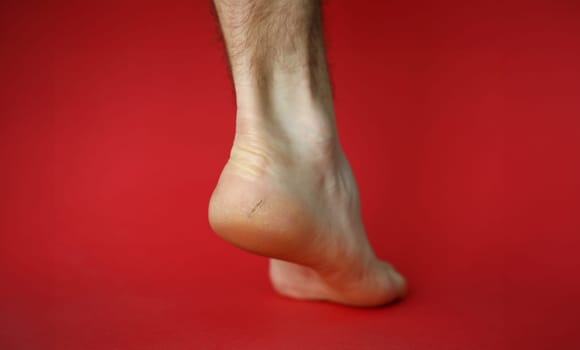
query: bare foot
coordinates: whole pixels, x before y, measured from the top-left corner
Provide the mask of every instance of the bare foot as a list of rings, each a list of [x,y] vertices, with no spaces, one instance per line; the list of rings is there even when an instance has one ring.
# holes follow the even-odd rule
[[[258,1],[236,1],[214,0],[226,46],[236,93],[237,116],[236,135],[230,157],[222,173],[209,205],[209,221],[215,232],[227,241],[245,250],[270,258],[270,276],[273,286],[280,294],[297,299],[330,301],[355,306],[375,306],[385,304],[403,296],[406,290],[405,280],[388,264],[377,259],[369,244],[361,220],[357,187],[349,165],[339,144],[335,125],[332,96],[326,64],[319,1],[302,0]]]
[[[361,220],[357,187],[349,165],[337,141],[333,120],[323,108],[308,104],[292,115],[272,111],[267,115],[238,113],[237,132],[230,158],[222,173],[209,205],[209,220],[214,231],[225,240],[242,249],[270,258],[270,279],[276,291],[283,295],[297,299],[330,301],[353,306],[375,306],[389,303],[405,295],[406,281],[387,263],[377,259],[368,242]]]

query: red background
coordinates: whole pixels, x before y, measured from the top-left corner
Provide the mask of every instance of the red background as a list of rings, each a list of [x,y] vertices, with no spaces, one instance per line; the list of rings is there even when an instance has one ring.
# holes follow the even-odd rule
[[[576,1],[510,1],[446,2],[328,1],[325,14],[339,130],[361,188],[364,218],[378,255],[390,259],[409,279],[412,291],[407,300],[387,308],[362,310],[321,303],[303,303],[280,298],[268,287],[266,260],[231,248],[212,234],[205,218],[207,202],[229,150],[234,130],[234,102],[217,33],[206,1],[35,2],[3,0],[0,6],[0,344],[2,350],[31,349],[477,349],[579,349],[580,291],[579,267],[580,191],[580,4]]]

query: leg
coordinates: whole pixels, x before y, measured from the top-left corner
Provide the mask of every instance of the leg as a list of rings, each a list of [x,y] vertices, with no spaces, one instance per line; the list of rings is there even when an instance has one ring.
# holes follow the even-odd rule
[[[404,295],[406,288],[405,280],[388,264],[376,258],[367,240],[360,214],[358,192],[352,172],[339,144],[334,118],[333,105],[324,51],[319,0],[214,0],[225,42],[235,87],[237,108],[236,133],[230,156],[210,201],[209,218],[214,231],[227,241],[250,252],[270,257],[270,277],[274,287],[281,294],[298,299],[325,300],[355,306],[373,306],[388,303]]]

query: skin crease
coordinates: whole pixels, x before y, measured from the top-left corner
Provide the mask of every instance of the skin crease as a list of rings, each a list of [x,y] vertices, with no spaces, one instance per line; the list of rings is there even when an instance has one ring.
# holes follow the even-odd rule
[[[376,257],[367,239],[361,218],[359,197],[355,179],[340,145],[334,119],[334,111],[324,51],[319,1],[304,0],[215,0],[215,6],[229,58],[237,102],[236,133],[229,159],[222,172],[209,204],[209,221],[214,231],[226,241],[249,252],[270,258],[270,279],[275,290],[282,295],[303,300],[323,300],[353,306],[367,307],[383,305],[403,297],[406,292],[405,280],[392,266]]]

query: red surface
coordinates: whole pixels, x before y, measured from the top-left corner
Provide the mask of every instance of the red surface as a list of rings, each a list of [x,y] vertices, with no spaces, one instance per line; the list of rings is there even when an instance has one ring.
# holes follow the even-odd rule
[[[207,1],[121,2],[0,2],[0,350],[37,349],[580,349],[579,261],[580,201],[580,7],[576,1],[448,3],[433,5],[412,3],[329,1],[326,14],[329,50],[341,137],[360,183],[364,216],[378,255],[390,259],[410,279],[411,293],[406,301],[388,308],[362,310],[321,303],[302,303],[280,298],[271,291],[266,276],[266,260],[236,250],[213,236],[206,221],[206,204],[227,155],[234,130],[233,96]]]

